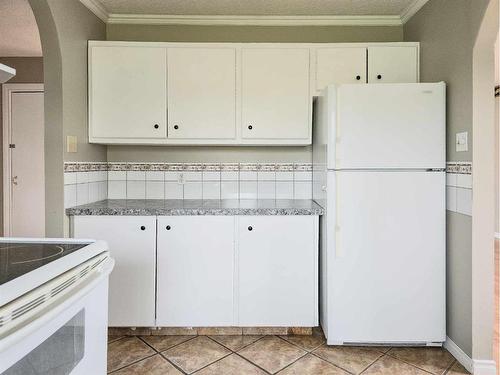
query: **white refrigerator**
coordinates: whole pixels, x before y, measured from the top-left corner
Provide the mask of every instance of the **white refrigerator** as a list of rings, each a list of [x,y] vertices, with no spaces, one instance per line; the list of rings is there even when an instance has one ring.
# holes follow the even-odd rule
[[[446,337],[445,284],[446,280],[445,229],[445,83],[423,83],[417,84],[330,85],[315,101],[313,145],[313,195],[315,200],[327,210],[321,220],[320,283],[320,320],[329,345],[362,344],[380,344],[441,345]]]

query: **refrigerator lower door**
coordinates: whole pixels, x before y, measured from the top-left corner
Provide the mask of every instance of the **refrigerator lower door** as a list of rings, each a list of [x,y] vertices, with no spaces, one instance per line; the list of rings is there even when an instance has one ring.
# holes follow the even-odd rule
[[[328,190],[327,255],[326,259],[328,276],[327,291],[328,321],[326,332],[328,344],[373,343],[387,344],[400,343],[423,344],[445,342],[445,173],[418,171],[329,171],[328,176]]]

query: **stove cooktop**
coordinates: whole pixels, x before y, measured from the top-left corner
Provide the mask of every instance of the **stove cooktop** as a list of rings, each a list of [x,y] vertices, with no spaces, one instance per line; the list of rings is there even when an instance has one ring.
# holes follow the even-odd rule
[[[44,243],[0,242],[0,285],[4,284],[14,279],[74,252],[88,245],[88,243],[66,243],[62,244],[52,243]]]

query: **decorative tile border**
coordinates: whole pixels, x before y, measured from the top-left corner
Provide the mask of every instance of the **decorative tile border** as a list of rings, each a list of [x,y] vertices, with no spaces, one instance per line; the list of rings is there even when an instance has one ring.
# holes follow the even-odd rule
[[[446,207],[448,211],[454,212],[468,216],[472,216],[472,162],[448,162],[446,170]]]
[[[472,174],[472,162],[447,162],[446,167],[446,171],[447,173],[458,174]]]

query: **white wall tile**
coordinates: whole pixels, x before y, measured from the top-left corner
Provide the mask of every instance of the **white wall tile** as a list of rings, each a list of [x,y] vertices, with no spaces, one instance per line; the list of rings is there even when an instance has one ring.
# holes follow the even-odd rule
[[[64,184],[67,185],[72,184],[76,184],[77,182],[77,174],[74,172],[67,172],[65,173],[64,174]]]
[[[472,175],[468,174],[457,174],[457,181],[456,186],[458,187],[472,189]]]
[[[87,183],[88,181],[88,172],[76,172],[77,178],[76,176],[77,182],[78,184]]]
[[[240,199],[257,199],[257,181],[241,181],[240,179],[239,186]]]
[[[146,180],[151,181],[164,181],[165,173],[162,171],[147,171],[146,174]]]
[[[456,188],[457,200],[457,212],[463,214],[471,216],[472,214],[472,189]]]
[[[257,179],[257,172],[253,171],[240,171],[239,173],[239,177],[240,181],[256,181]]]
[[[183,184],[180,184],[176,182],[165,182],[165,199],[183,199]]]
[[[125,199],[127,198],[126,191],[126,181],[108,181],[108,199]]]
[[[89,172],[88,173],[88,182],[98,182],[99,180],[99,172],[97,171],[91,171]]]
[[[239,175],[238,171],[222,171],[221,174],[221,180],[237,180],[239,179]]]
[[[108,171],[108,181],[125,181],[126,179],[126,172],[124,171]]]
[[[221,184],[221,199],[238,199],[239,197],[239,193],[238,191],[239,185],[238,181],[222,181]]]
[[[273,171],[259,171],[257,177],[258,180],[261,181],[274,181],[276,178],[276,173]]]
[[[81,205],[89,203],[89,184],[87,183],[76,184],[77,190],[77,196],[76,194],[77,200],[77,205]]]
[[[276,184],[276,199],[293,199],[294,195],[294,185],[293,181],[277,181]]]
[[[294,173],[294,177],[295,181],[312,181],[312,171],[295,171]]]
[[[107,199],[108,195],[108,182],[106,181],[101,181],[99,182],[98,183],[98,192],[99,200],[103,200]]]
[[[64,196],[65,208],[68,208],[73,207],[77,205],[77,188],[75,184],[71,185],[68,185],[64,186]]]
[[[146,177],[146,175],[145,171],[127,171],[127,177],[126,175],[127,181],[145,181]]]
[[[220,196],[221,186],[220,182],[211,181],[207,182],[203,181],[203,199],[220,199]]]
[[[146,181],[146,199],[164,199],[165,193],[165,185],[163,181]]]
[[[312,199],[312,182],[308,181],[295,181],[294,188],[294,198],[297,199]]]
[[[202,191],[202,183],[200,182],[186,182],[184,185],[184,199],[202,199],[203,196]]]
[[[456,212],[457,198],[456,186],[447,186],[446,189],[446,209],[450,211]]]
[[[217,171],[204,171],[203,174],[203,181],[220,181],[221,177],[221,173]]]
[[[194,171],[185,171],[183,173],[185,181],[202,181],[202,172]]]
[[[293,181],[294,179],[294,173],[291,171],[281,172],[283,171],[280,171],[276,172],[276,180],[283,181]]]
[[[276,185],[274,180],[272,181],[258,181],[258,199],[275,199],[276,197]]]
[[[457,174],[450,173],[446,173],[446,185],[449,186],[457,186]]]
[[[127,199],[145,199],[146,195],[146,191],[145,181],[127,180]]]
[[[165,181],[176,181],[176,183],[179,179],[181,174],[183,177],[183,172],[175,171],[166,171],[165,174]]]
[[[99,171],[98,174],[98,178],[99,180],[97,181],[107,181],[108,177],[108,172],[106,171]]]
[[[99,200],[99,182],[90,182],[88,185],[89,190],[88,195],[89,204],[90,203],[95,202]]]

